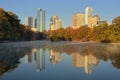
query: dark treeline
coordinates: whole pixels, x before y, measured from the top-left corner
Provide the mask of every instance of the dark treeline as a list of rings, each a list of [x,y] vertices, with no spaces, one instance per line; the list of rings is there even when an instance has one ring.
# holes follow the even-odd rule
[[[93,27],[95,28],[91,28],[84,26],[83,26],[77,29],[73,29],[70,27],[69,27],[65,29],[61,28],[62,29],[52,31],[48,31],[49,39],[50,37],[51,41],[57,41],[61,40],[70,41],[79,41],[83,42],[88,41],[105,42],[120,42],[120,16],[118,17],[117,17],[112,20],[112,24],[110,25],[106,24],[108,23],[103,23],[98,26]]]
[[[0,42],[11,41],[26,41],[35,40],[39,40],[43,39],[44,34],[39,32],[36,32],[32,31],[30,27],[28,26],[27,26],[20,24],[20,20],[18,19],[17,15],[12,12],[8,11],[4,11],[1,7],[0,9]]]

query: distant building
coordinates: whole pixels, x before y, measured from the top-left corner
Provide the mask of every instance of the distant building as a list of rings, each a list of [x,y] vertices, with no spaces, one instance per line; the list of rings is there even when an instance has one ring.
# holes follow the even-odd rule
[[[91,27],[97,26],[99,21],[99,17],[95,16],[89,16],[88,18],[88,22],[87,26],[93,28]]]
[[[107,20],[103,21],[99,21],[98,24],[99,25],[108,24]]]
[[[62,28],[62,21],[57,17],[59,16],[52,16],[50,20],[50,30],[56,30]]]
[[[46,22],[45,17],[46,19],[45,11],[39,8],[37,10],[37,17],[36,18],[37,22],[36,20],[37,24],[37,30],[41,32],[45,30],[46,24],[45,20]]]
[[[85,11],[85,25],[88,25],[89,23],[88,19],[90,18],[88,17],[92,17],[92,13],[93,11],[92,7],[87,7]]]
[[[80,27],[81,26],[85,25],[85,17],[84,19],[85,15],[81,13],[77,13],[73,15],[72,18],[72,28],[74,28],[75,29]]]
[[[100,20],[99,15],[97,15],[93,16],[92,14],[93,10],[92,7],[87,7],[85,11],[85,14],[81,13],[77,13],[72,16],[72,28],[75,29],[80,28],[78,27],[84,26],[91,27],[91,28],[97,25],[97,24]]]
[[[32,28],[36,28],[36,18],[35,17],[31,17],[29,16],[25,18],[25,25],[30,26]]]
[[[38,31],[43,32],[46,28],[46,17],[45,10],[40,9],[39,7],[37,10],[37,16],[35,17],[26,17],[25,20],[25,25],[32,27],[31,28],[31,30],[36,31]]]
[[[37,30],[36,26],[37,28],[36,23],[36,17],[32,17],[28,16],[29,17],[25,17],[25,25],[31,27],[31,30],[36,32]]]

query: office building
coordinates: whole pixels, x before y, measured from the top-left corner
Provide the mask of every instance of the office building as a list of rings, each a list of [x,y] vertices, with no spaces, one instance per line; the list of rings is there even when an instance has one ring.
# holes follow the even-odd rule
[[[25,25],[30,26],[32,28],[36,28],[36,18],[34,17],[29,16],[25,18]]]
[[[56,30],[62,28],[62,21],[57,17],[59,16],[52,16],[50,20],[50,30]]]
[[[99,15],[95,15],[95,16],[92,15],[93,11],[92,7],[87,7],[85,11],[85,25],[92,28],[92,27],[97,26],[99,21],[100,21]]]
[[[88,25],[88,21],[89,23],[88,18],[91,17],[92,17],[92,13],[93,11],[92,7],[87,7],[85,11],[85,25]]]
[[[85,15],[82,13],[77,13],[73,15],[72,18],[72,28],[74,29],[78,28],[82,26],[84,26],[85,22],[85,17],[84,19]]]
[[[36,22],[37,24],[37,30],[41,32],[43,32],[44,31],[46,26],[46,21],[45,23],[46,19],[45,21],[46,15],[45,14],[45,10],[43,10],[39,8],[38,7],[37,12]]]

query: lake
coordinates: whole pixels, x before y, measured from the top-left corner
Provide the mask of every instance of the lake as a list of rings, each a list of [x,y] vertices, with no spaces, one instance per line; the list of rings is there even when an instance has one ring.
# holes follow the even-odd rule
[[[10,44],[8,43],[0,45],[0,80],[120,80],[120,44],[112,43],[113,44],[101,43],[73,43],[67,42],[69,43],[63,42],[52,42],[54,43],[49,42],[47,45],[47,42],[44,46],[44,42],[41,46],[41,43],[32,43],[29,45],[27,44],[28,46],[24,46],[27,45],[23,43],[16,44],[18,43],[12,43]]]

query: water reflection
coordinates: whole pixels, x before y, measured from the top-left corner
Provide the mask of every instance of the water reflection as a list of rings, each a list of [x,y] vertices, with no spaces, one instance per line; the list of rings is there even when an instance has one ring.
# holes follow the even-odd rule
[[[50,51],[50,59],[51,63],[55,64],[60,61],[62,60],[62,56],[60,56],[64,53],[65,53],[72,56],[72,65],[74,65],[74,67],[78,68],[82,68],[83,66],[85,73],[90,74],[92,73],[92,67],[93,65],[96,66],[98,65],[100,60],[106,61],[110,60],[113,66],[117,68],[120,68],[120,45],[118,44],[76,44],[72,45],[74,44],[70,44],[68,45],[55,45],[47,46],[47,47]]]
[[[20,48],[22,49],[18,48],[14,48],[10,46],[2,48],[0,48],[0,75],[1,77],[4,73],[13,71],[16,67],[17,68],[20,63],[20,58],[24,57],[24,54],[28,52],[28,53],[30,52],[26,50],[29,48]]]
[[[39,72],[40,72],[40,71],[45,69],[45,51],[41,48],[39,49],[33,49],[31,54],[25,54],[25,61],[26,63],[30,63],[35,62],[36,64],[36,71]]]
[[[75,68],[83,68],[85,73],[88,74],[92,74],[92,66],[96,66],[95,67],[99,66],[99,63],[101,60],[105,62],[109,60],[113,66],[117,69],[120,69],[120,45],[118,44],[84,44],[54,44],[54,43],[52,44],[39,47],[14,47],[8,46],[4,47],[0,47],[0,75],[1,77],[4,73],[13,71],[14,70],[18,67],[21,62],[20,61],[21,58],[24,58],[24,61],[26,64],[31,63],[35,63],[36,65],[36,71],[39,72],[46,69],[45,68],[45,67],[50,65],[45,65],[46,63],[46,55],[49,55],[49,59],[48,59],[52,65],[57,65],[57,63],[62,62],[63,62],[63,58],[64,58],[63,54],[67,54],[67,55],[71,56],[72,63],[71,61],[71,63],[74,67]]]
[[[50,52],[50,61],[52,64],[56,64],[62,60],[62,56],[60,52],[55,51],[51,49]]]
[[[80,68],[82,68],[83,67],[86,74],[91,74],[92,72],[92,65],[97,65],[99,61],[98,59],[91,54],[86,55],[82,55],[78,53],[72,53],[72,63],[75,67]]]

